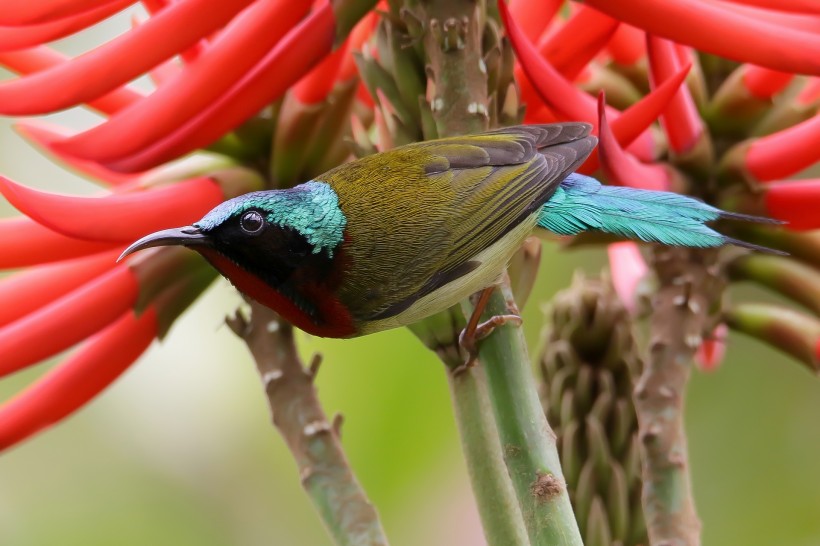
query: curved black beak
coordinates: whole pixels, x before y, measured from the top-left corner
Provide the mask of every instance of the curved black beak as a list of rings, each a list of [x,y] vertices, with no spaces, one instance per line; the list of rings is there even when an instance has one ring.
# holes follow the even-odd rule
[[[194,226],[186,226],[181,228],[167,229],[150,234],[140,239],[129,246],[120,256],[117,261],[120,261],[127,256],[135,252],[152,247],[163,246],[173,246],[171,245],[184,246],[207,245],[210,243],[210,238],[198,228]]]

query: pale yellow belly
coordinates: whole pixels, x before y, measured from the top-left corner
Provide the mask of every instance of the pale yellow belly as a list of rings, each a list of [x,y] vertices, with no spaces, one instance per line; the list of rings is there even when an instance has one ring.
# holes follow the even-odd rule
[[[403,312],[388,318],[369,322],[361,326],[360,334],[368,334],[413,323],[453,306],[476,292],[497,282],[501,273],[513,255],[520,247],[535,227],[539,213],[535,213],[524,221],[498,241],[471,259],[481,263],[479,267],[419,299]]]

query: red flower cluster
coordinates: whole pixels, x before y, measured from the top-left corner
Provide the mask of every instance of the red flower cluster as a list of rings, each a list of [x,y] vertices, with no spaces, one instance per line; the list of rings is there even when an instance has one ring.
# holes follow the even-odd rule
[[[77,135],[38,123],[20,122],[16,128],[44,152],[106,187],[103,197],[83,198],[46,194],[0,177],[0,192],[26,216],[0,220],[0,269],[24,269],[0,282],[0,377],[83,342],[72,356],[0,408],[0,450],[71,414],[114,380],[208,285],[215,274],[193,254],[164,248],[116,264],[114,260],[125,245],[149,232],[196,219],[222,200],[264,186],[261,175],[240,165],[263,157],[273,180],[290,184],[311,168],[325,170],[349,155],[341,135],[351,131],[356,147],[373,150],[367,127],[373,117],[380,147],[389,146],[394,105],[378,90],[372,98],[358,81],[353,53],[365,48],[377,21],[372,1],[240,0],[142,0],[151,17],[119,37],[78,57],[68,58],[43,44],[82,30],[133,4],[136,0],[41,0],[0,3],[0,64],[22,75],[0,84],[0,115],[27,116],[83,105],[107,116],[104,122]],[[785,181],[820,158],[820,55],[820,10],[809,0],[693,0],[686,2],[588,0],[559,15],[563,0],[513,0],[498,6],[520,64],[516,72],[529,123],[573,119],[593,122],[601,140],[600,151],[582,167],[587,173],[601,169],[611,183],[691,190],[690,180],[702,178],[721,188],[720,197],[741,210],[766,213],[790,222],[791,229],[820,229],[820,180]],[[609,247],[615,284],[626,301],[633,301],[635,283],[647,270],[632,242]],[[819,264],[820,240],[786,231],[758,230],[746,237],[792,252],[798,260]],[[708,100],[697,55],[693,48],[742,62]],[[734,275],[741,279],[758,278],[762,271],[787,286],[792,259],[785,265],[737,264]],[[760,317],[760,310],[737,307],[727,320],[737,329],[752,331],[748,317]],[[162,164],[205,147],[225,154],[170,167]],[[724,140],[746,134],[716,160],[712,139],[717,129]],[[147,73],[157,86],[149,95],[134,90],[127,83]],[[800,330],[800,321],[780,321],[767,330],[758,319],[757,331]],[[801,327],[798,337],[806,343],[820,341],[820,332]],[[595,97],[602,88],[609,103]],[[653,125],[660,118],[665,137]]]
[[[753,231],[745,237],[793,253],[788,247],[798,245],[807,254],[820,254],[820,245],[791,231],[820,229],[820,179],[786,180],[820,160],[820,56],[820,6],[801,0],[786,2],[759,0],[698,0],[677,3],[654,0],[619,2],[595,0],[571,6],[567,18],[557,16],[562,1],[511,0],[497,4],[520,65],[517,74],[530,123],[579,118],[594,124],[600,140],[598,152],[581,169],[590,173],[600,168],[610,183],[653,189],[670,189],[703,195],[717,184],[719,205],[783,220],[789,229]],[[741,305],[728,315],[735,328],[763,338],[815,366],[820,359],[820,323],[816,319],[780,321],[754,307],[744,319]],[[634,309],[637,286],[648,270],[635,242],[611,244],[609,252],[613,281],[626,306]],[[709,98],[695,48],[740,62]],[[761,274],[760,268],[735,267],[737,279],[763,282],[761,275],[779,279],[768,286],[787,291],[794,260],[785,259]],[[711,369],[724,353],[720,348],[726,331],[722,326],[698,354],[703,366]],[[606,90],[622,110],[599,99],[598,106],[584,88]],[[792,289],[792,297],[801,302],[820,287],[819,273],[812,280],[816,287],[804,294]],[[636,85],[636,73],[648,80],[651,90],[642,96]],[[659,118],[666,138],[660,140],[650,125]],[[715,140],[732,145],[717,158]]]
[[[151,17],[120,37],[73,59],[41,44],[75,33],[134,4],[134,0],[43,0],[28,3],[14,2],[0,5],[0,64],[22,75],[0,84],[0,114],[17,116],[43,114],[82,104],[107,116],[101,124],[77,135],[42,123],[20,122],[16,127],[20,133],[47,154],[107,188],[105,194],[91,199],[38,192],[0,176],[0,192],[26,216],[0,220],[0,269],[24,269],[0,281],[0,378],[82,343],[76,352],[45,376],[0,407],[0,450],[73,413],[118,377],[215,278],[215,272],[194,254],[166,248],[117,263],[116,258],[126,245],[149,232],[194,221],[223,200],[263,187],[262,176],[223,156],[202,157],[174,166],[154,167],[218,140],[291,90],[280,116],[293,118],[291,125],[302,127],[304,111],[324,102],[336,84],[356,80],[355,66],[344,45],[330,52],[361,13],[336,13],[328,2],[227,0],[143,1]],[[126,83],[148,72],[157,88],[146,96]]]

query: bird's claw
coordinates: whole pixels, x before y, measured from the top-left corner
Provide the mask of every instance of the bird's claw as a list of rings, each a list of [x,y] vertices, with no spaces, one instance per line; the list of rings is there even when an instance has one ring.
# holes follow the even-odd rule
[[[519,327],[523,322],[521,317],[517,314],[505,314],[503,315],[496,315],[479,324],[470,333],[469,328],[465,328],[459,336],[459,344],[467,353],[467,358],[464,364],[455,369],[453,373],[458,374],[475,365],[478,355],[477,342],[482,340],[489,336],[496,328],[508,324],[513,324]]]

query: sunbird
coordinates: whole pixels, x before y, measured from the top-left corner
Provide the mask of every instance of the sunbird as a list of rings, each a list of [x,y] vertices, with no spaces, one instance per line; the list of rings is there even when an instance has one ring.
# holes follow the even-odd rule
[[[297,327],[313,335],[338,338],[355,337],[413,323],[446,309],[498,282],[508,261],[528,236],[543,229],[564,236],[595,230],[641,241],[703,248],[732,244],[758,249],[756,245],[729,238],[704,224],[720,218],[767,220],[723,211],[698,200],[673,193],[603,185],[594,178],[574,173],[598,143],[589,124],[575,122],[508,127],[479,134],[414,143],[345,163],[308,182],[288,189],[251,192],[223,202],[191,226],[160,231],[143,237],[126,249],[122,256],[151,247],[180,244],[199,252],[241,292],[274,310]]]

